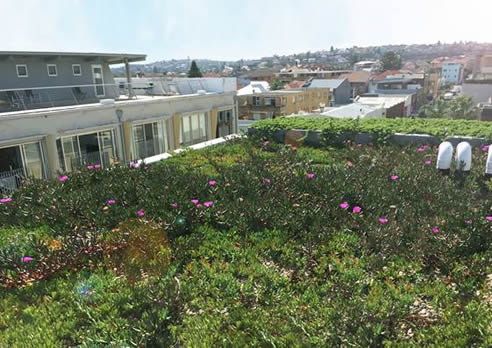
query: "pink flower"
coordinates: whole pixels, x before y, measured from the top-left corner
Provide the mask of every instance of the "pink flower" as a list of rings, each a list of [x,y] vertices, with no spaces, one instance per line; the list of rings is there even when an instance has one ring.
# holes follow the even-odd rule
[[[473,221],[470,219],[466,220],[465,219],[465,223],[468,225],[472,225]]]
[[[379,223],[384,224],[388,223],[390,221],[386,218],[380,218],[378,219]]]
[[[353,164],[350,160],[349,162],[348,160],[347,165],[349,168],[353,167]]]
[[[481,149],[483,152],[488,152],[489,150],[490,145],[486,144],[482,146]]]
[[[91,170],[95,168],[93,165],[89,165],[88,164],[87,169]]]
[[[425,160],[424,164],[427,165],[427,166],[432,164],[432,161],[430,160]]]
[[[488,221],[492,221],[492,216],[487,216],[486,219]]]
[[[6,198],[4,198],[0,199],[0,203],[8,203],[12,201],[12,198],[8,197]]]
[[[196,204],[197,209],[198,208],[201,208],[202,206],[202,204]]]
[[[424,147],[419,147],[417,150],[417,152],[425,152],[426,150],[426,148]]]
[[[435,234],[439,233],[440,231],[439,227],[436,226],[432,228],[432,232]]]
[[[269,142],[270,141],[264,141],[263,143],[263,147],[266,148],[268,146]]]
[[[204,204],[202,204],[206,207],[210,207],[213,206],[213,202],[211,201],[207,201],[209,202],[204,202]]]
[[[312,179],[315,177],[315,174],[311,173],[308,173],[307,176],[307,178]]]
[[[211,180],[208,182],[210,186],[215,186],[217,182],[215,180]]]
[[[357,214],[361,212],[361,210],[362,210],[360,206],[354,206],[352,211]]]
[[[178,206],[177,202],[175,202],[171,204],[171,207],[174,208],[178,208]]]
[[[68,180],[68,176],[61,176],[59,179],[59,181],[63,182],[67,180]]]
[[[107,203],[108,205],[112,205],[116,204],[116,200],[112,199],[108,200]]]
[[[390,177],[392,181],[395,181],[399,179],[399,176],[397,175],[393,175]]]
[[[101,165],[99,164],[97,164],[95,165],[94,166],[95,169],[100,169],[101,167]]]
[[[130,165],[131,168],[137,168],[138,166],[139,165],[135,162],[131,162]]]
[[[21,258],[21,262],[23,263],[27,263],[33,261],[34,259],[33,257],[25,256]]]
[[[197,199],[192,199],[191,202],[192,204],[197,205],[199,202],[199,200]]]
[[[339,207],[343,209],[347,209],[349,206],[349,204],[345,202],[340,204],[339,203]]]
[[[271,183],[271,179],[267,178],[264,178],[263,181],[265,184],[270,184]]]
[[[145,214],[144,210],[139,210],[138,209],[137,214],[139,217],[143,217]]]

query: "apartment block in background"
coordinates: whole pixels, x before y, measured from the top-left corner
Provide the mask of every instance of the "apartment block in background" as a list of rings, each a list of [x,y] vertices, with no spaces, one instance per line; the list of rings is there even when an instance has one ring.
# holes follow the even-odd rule
[[[6,79],[2,79],[0,93],[0,192],[14,191],[26,176],[38,178],[54,178],[61,172],[72,171],[85,166],[98,165],[105,169],[117,163],[125,163],[237,132],[236,81],[206,78],[166,81],[171,92],[160,95],[137,95],[138,91],[133,89],[128,66],[129,61],[145,61],[145,55],[81,53],[0,52],[0,68]],[[115,83],[109,65],[122,63],[127,66],[127,79],[123,87]]]
[[[255,120],[290,115],[302,112],[310,113],[321,109],[330,104],[331,98],[331,94],[328,88],[304,88],[296,89],[271,91],[238,96],[239,111],[240,119],[247,120]]]
[[[448,84],[461,84],[463,80],[463,65],[459,63],[453,62],[445,62],[442,64],[441,73],[443,83]]]

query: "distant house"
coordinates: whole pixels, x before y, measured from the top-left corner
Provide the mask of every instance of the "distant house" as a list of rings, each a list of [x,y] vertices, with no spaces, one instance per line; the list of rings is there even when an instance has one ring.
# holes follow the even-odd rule
[[[342,75],[341,78],[345,78],[349,81],[351,88],[351,94],[352,98],[367,93],[369,84],[369,80],[371,75],[368,71],[360,70],[362,71],[358,71],[348,74]]]
[[[294,80],[285,86],[285,89],[295,89],[302,88],[306,83],[306,81]]]
[[[307,81],[310,79],[334,79],[338,78],[342,75],[352,72],[351,70],[312,70],[294,67],[280,72],[275,74],[277,78],[282,81],[289,82],[295,80],[302,80]]]
[[[354,64],[354,71],[364,71],[369,72],[373,71],[379,66],[379,62],[375,61],[360,61]]]
[[[346,79],[314,79],[308,82],[304,87],[311,88],[330,88],[332,95],[332,105],[342,105],[349,104],[352,96],[351,87],[349,80],[345,78]]]
[[[364,118],[380,118],[385,117],[385,108],[381,106],[377,105],[366,105],[358,103],[351,103],[353,104],[344,105],[336,108],[332,108],[329,110],[322,113],[321,115],[326,116],[337,118],[347,118],[351,119]]]
[[[486,54],[480,54],[474,57],[472,64],[472,75],[467,77],[468,79],[477,81],[480,80],[492,80],[492,53]]]
[[[257,120],[300,113],[302,112],[311,113],[316,111],[322,109],[329,104],[331,95],[329,88],[303,88],[299,89],[269,91],[265,91],[258,93],[253,93],[245,95],[238,95],[238,99],[240,119],[245,120]]]
[[[471,97],[476,104],[482,104],[491,103],[492,95],[492,80],[485,81],[479,80],[474,81],[466,81],[462,86],[462,95]]]
[[[386,71],[372,78],[369,85],[369,93],[373,95],[382,96],[388,96],[393,97],[398,96],[402,96],[406,97],[411,96],[412,102],[411,107],[407,109],[407,116],[418,111],[420,107],[428,102],[429,87],[429,83],[424,73],[413,73],[408,71],[398,70],[392,70],[390,71]]]
[[[442,64],[441,72],[442,76],[442,81],[447,84],[461,84],[461,83],[463,79],[463,68],[462,64],[453,62],[446,62]]]
[[[270,91],[270,86],[268,82],[266,81],[254,81],[245,87],[238,90],[237,95],[239,96],[252,94],[257,93],[263,93],[269,91]]]
[[[357,97],[355,101],[357,103],[368,107],[379,108],[383,108],[385,117],[390,118],[400,117],[404,117],[410,115],[412,108],[412,96],[380,96],[378,97]]]

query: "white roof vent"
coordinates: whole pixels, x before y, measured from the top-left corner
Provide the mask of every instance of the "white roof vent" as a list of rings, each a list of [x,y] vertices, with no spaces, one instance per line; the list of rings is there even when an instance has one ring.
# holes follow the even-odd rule
[[[488,155],[486,165],[486,174],[488,174],[492,175],[492,145],[489,145]]]
[[[437,169],[444,170],[450,169],[453,154],[454,150],[452,144],[449,142],[444,142],[440,144],[439,149],[437,163]]]
[[[458,144],[456,152],[456,160],[457,168],[464,171],[470,171],[471,167],[472,157],[472,153],[470,144],[467,142],[462,142]]]

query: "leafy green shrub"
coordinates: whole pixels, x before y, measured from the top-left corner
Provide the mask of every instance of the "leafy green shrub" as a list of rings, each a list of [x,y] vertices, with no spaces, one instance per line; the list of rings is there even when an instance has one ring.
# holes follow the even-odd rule
[[[370,133],[382,138],[395,133],[416,134],[426,134],[444,138],[448,136],[468,136],[481,137],[492,139],[492,123],[479,121],[467,120],[434,119],[408,118],[386,119],[366,119],[358,120],[311,117],[290,117],[286,118],[267,119],[255,122],[252,127],[268,134],[278,130],[290,130],[294,129],[311,130],[317,130],[322,131],[325,136],[335,136],[344,133]]]

